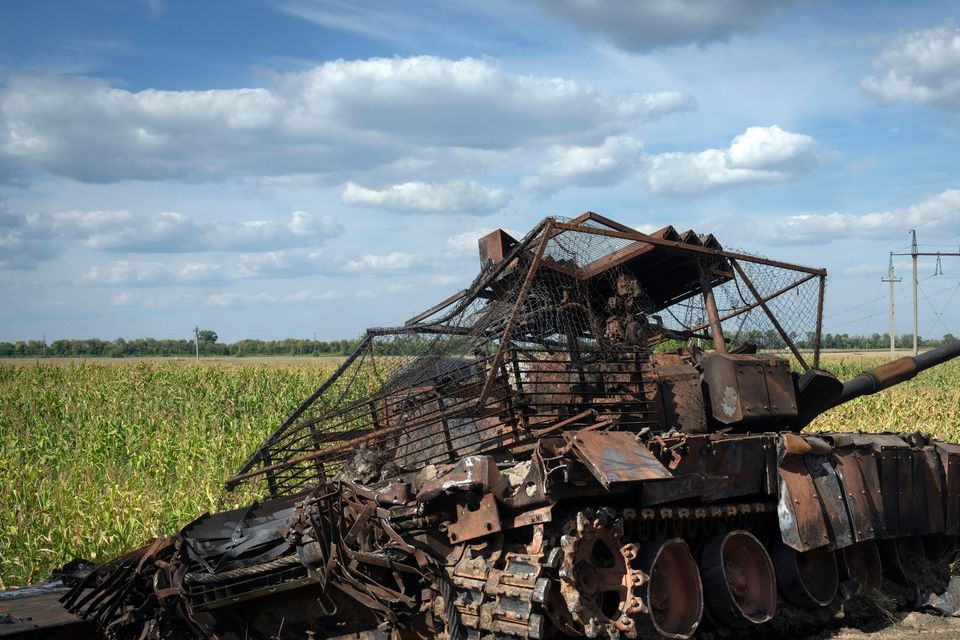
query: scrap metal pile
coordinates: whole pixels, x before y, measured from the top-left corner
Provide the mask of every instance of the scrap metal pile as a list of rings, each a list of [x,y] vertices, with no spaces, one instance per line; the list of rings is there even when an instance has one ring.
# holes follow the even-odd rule
[[[960,447],[913,434],[801,433],[814,417],[845,401],[883,389],[960,353],[960,343],[894,362],[845,383],[818,369],[825,271],[724,250],[714,237],[666,228],[648,235],[589,212],[571,221],[547,218],[520,241],[499,230],[480,240],[482,270],[472,286],[396,328],[369,330],[357,351],[228,480],[228,487],[261,482],[264,500],[245,509],[203,516],[181,531],[95,569],[63,598],[67,610],[98,625],[107,638],[329,638],[343,636],[441,638],[449,640],[552,637],[663,638],[815,630],[883,590],[898,606],[954,608],[947,558],[960,531]]]

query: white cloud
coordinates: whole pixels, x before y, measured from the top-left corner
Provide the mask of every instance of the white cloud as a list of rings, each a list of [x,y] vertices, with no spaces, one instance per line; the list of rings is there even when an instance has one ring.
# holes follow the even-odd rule
[[[735,34],[754,30],[769,16],[797,2],[794,0],[714,0],[707,2],[690,0],[539,0],[539,4],[550,13],[571,22],[580,29],[604,34],[620,47],[627,50],[642,52],[661,47],[694,43],[703,45],[713,42],[728,40]]]
[[[236,277],[234,272],[224,265],[213,263],[198,263],[174,264],[158,262],[142,262],[121,260],[90,267],[78,278],[81,283],[98,286],[116,285],[161,286],[174,284],[193,285],[220,283]]]
[[[568,186],[604,186],[618,183],[628,175],[636,171],[643,157],[643,141],[629,136],[613,136],[605,139],[601,145],[592,147],[582,146],[554,147],[550,152],[552,160],[540,167],[535,176],[526,178],[522,183],[525,188],[542,192],[552,192]]]
[[[381,190],[368,189],[352,182],[348,183],[341,195],[342,202],[349,205],[406,213],[465,213],[477,215],[485,215],[493,213],[503,208],[510,198],[503,189],[486,187],[474,181],[457,180],[444,183],[409,182],[395,185]]]
[[[327,176],[333,181],[424,157],[441,162],[447,150],[453,158],[464,150],[494,151],[542,145],[591,143],[634,125],[690,106],[689,98],[678,92],[614,95],[587,84],[557,78],[507,73],[492,61],[466,58],[459,61],[421,55],[417,57],[328,62],[307,71],[274,75],[268,88],[217,89],[204,91],[124,90],[98,78],[53,76],[9,78],[0,94],[0,166],[25,167],[88,182],[171,179],[193,181],[239,177]]]
[[[137,214],[126,211],[68,211],[45,216],[40,215],[30,216],[39,225],[47,225],[54,235],[73,241],[77,241],[93,250],[132,252],[256,251],[312,245],[342,234],[344,228],[328,216],[315,216],[303,211],[295,211],[288,222],[265,220],[238,222],[206,221],[175,212],[163,212],[156,214]]]
[[[33,224],[26,216],[0,208],[0,268],[7,269],[34,269],[38,262],[54,257],[58,251],[52,240],[49,233]]]
[[[606,138],[601,145],[556,147],[551,150],[552,160],[540,167],[535,175],[524,179],[523,186],[528,189],[548,193],[570,186],[609,186],[631,177],[641,178],[653,193],[667,195],[693,195],[735,185],[781,182],[794,179],[814,168],[819,163],[814,139],[807,135],[789,132],[775,125],[767,127],[752,127],[735,137],[727,149],[709,149],[698,152],[673,152],[645,156],[642,140],[628,136],[615,136]]]
[[[873,62],[877,74],[864,77],[860,85],[878,100],[887,103],[899,101],[932,105],[951,110],[960,109],[960,31],[951,20],[931,29],[915,31],[901,36],[883,50]]]
[[[348,272],[390,272],[407,271],[421,263],[416,256],[405,252],[396,251],[386,255],[364,255],[356,259],[347,261],[344,266],[344,270]]]
[[[960,190],[948,189],[939,194],[904,208],[885,211],[854,214],[834,212],[829,214],[801,214],[760,222],[754,225],[758,237],[776,244],[821,244],[838,239],[852,237],[865,237],[902,232],[905,240],[907,229],[921,227],[926,230],[941,230],[960,231]]]
[[[122,211],[67,211],[48,214],[21,215],[0,211],[0,247],[3,251],[0,268],[33,268],[38,261],[51,258],[67,247],[80,246],[96,251],[134,253],[173,253],[219,251],[231,252],[275,250],[316,245],[342,234],[344,228],[328,216],[315,216],[303,211],[294,211],[289,221],[264,220],[241,222],[206,221],[177,212],[147,214]]]
[[[436,274],[429,277],[430,284],[440,286],[447,286],[455,284],[461,284],[465,285],[470,282],[472,276],[467,276],[448,274]]]
[[[675,195],[690,195],[738,185],[785,182],[796,178],[815,168],[820,162],[816,152],[816,141],[810,136],[783,130],[777,125],[766,127],[751,127],[735,138],[727,149],[709,149],[696,153],[672,152],[648,156],[645,169],[645,178],[650,189],[654,194]]]
[[[324,291],[318,291],[310,289],[306,289],[288,294],[275,294],[264,292],[222,292],[210,295],[206,300],[208,305],[219,307],[252,306],[283,303],[319,302],[338,299],[343,297],[342,293],[330,290]]]
[[[158,286],[220,284],[230,281],[264,278],[294,278],[322,274],[333,274],[342,268],[334,257],[321,250],[305,249],[290,250],[242,254],[235,260],[215,262],[172,262],[119,260],[91,266],[80,276],[79,281],[84,284],[97,286],[108,285]]]
[[[110,297],[110,305],[114,307],[125,308],[163,309],[181,307],[187,304],[194,304],[196,300],[195,296],[187,294],[146,294],[139,292],[124,291]]]
[[[296,277],[328,272],[332,269],[333,259],[328,253],[322,250],[310,249],[293,249],[288,250],[264,252],[241,255],[236,273],[249,277]]]

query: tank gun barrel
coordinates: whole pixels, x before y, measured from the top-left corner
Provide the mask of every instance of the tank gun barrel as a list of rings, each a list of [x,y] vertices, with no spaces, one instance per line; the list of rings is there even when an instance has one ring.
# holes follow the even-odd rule
[[[960,356],[960,340],[956,340],[949,343],[915,356],[902,357],[866,371],[855,377],[843,382],[842,390],[836,401],[834,406],[842,404],[861,396],[873,394],[913,378],[920,372]]]

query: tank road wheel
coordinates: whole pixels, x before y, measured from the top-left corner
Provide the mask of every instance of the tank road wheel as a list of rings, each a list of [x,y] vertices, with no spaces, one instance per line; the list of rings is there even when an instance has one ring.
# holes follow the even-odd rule
[[[882,569],[880,553],[875,543],[871,541],[864,541],[843,549],[840,553],[845,576],[849,578],[858,578],[863,591],[881,588],[882,578]]]
[[[694,635],[701,619],[704,605],[702,583],[697,565],[686,542],[679,538],[643,544],[636,564],[647,578],[642,593],[645,606],[641,614],[636,616],[639,636],[643,638],[662,638],[687,639]]]
[[[701,573],[709,612],[719,621],[733,627],[741,628],[769,621],[776,612],[777,598],[776,578],[772,561],[760,541],[747,531],[739,530],[723,535],[714,536],[708,540],[701,555]]]
[[[622,545],[623,531],[622,521],[615,519],[604,510],[579,512],[576,517],[573,530],[560,538],[563,558],[559,571],[561,594],[574,620],[583,627],[584,636],[595,638],[604,634],[615,639],[622,635],[634,639],[638,633],[632,615],[643,609],[640,591],[644,575],[632,568],[631,564],[636,556],[636,547],[631,544]]]
[[[798,607],[811,609],[829,605],[836,596],[839,585],[839,571],[834,553],[824,548],[820,548],[800,553],[778,540],[775,544],[773,556],[777,580],[782,594],[790,602]]]

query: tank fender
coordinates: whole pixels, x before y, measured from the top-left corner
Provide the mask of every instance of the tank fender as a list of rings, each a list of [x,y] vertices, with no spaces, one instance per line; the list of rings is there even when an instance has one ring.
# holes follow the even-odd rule
[[[960,447],[919,437],[908,440],[892,434],[826,434],[821,437],[782,433],[778,441],[778,517],[782,540],[790,547],[801,552],[821,547],[835,550],[868,540],[946,533],[960,529],[960,509],[956,504],[960,496]]]

